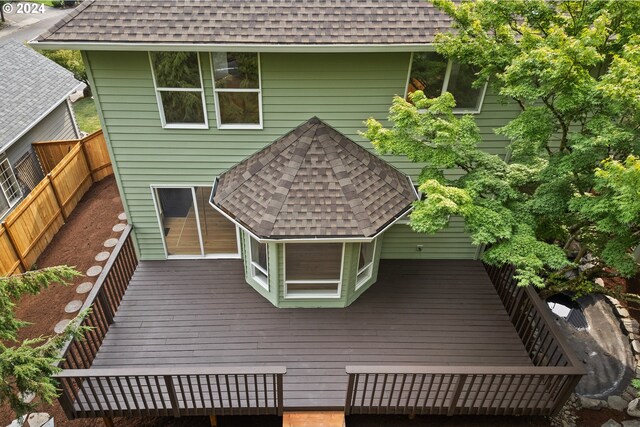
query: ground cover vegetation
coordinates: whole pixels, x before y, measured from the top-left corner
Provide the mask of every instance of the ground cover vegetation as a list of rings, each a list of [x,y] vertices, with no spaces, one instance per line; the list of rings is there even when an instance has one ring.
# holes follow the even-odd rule
[[[407,100],[396,96],[390,110],[390,127],[370,118],[364,134],[381,153],[405,156],[424,165],[419,180],[419,189],[425,196],[411,213],[411,227],[420,232],[433,233],[448,226],[450,216],[462,216],[474,243],[486,247],[482,260],[492,265],[514,264],[519,284],[545,288],[546,293],[569,291],[579,295],[598,292],[638,301],[638,295],[621,293],[621,288],[596,286],[593,278],[611,276],[630,277],[638,272],[640,232],[640,2],[595,0],[573,1],[527,0],[488,0],[466,1],[432,0],[435,5],[451,16],[454,30],[436,37],[436,52],[473,70],[476,89],[488,82],[490,90],[519,110],[518,116],[494,132],[509,139],[507,159],[483,151],[481,135],[474,116],[453,114],[456,103],[451,93],[429,98],[423,91],[414,91]]]

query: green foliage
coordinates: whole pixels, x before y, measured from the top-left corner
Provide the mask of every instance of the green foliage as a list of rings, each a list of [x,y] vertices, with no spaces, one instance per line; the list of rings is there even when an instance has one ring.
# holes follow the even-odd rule
[[[416,202],[410,225],[418,231],[432,233],[447,226],[451,215],[462,216],[475,244],[489,245],[483,259],[490,264],[514,263],[520,285],[544,286],[548,279],[557,289],[566,286],[584,290],[584,282],[605,274],[633,275],[639,267],[631,252],[640,244],[638,159],[640,155],[640,35],[640,2],[516,0],[481,0],[471,1],[431,0],[453,18],[454,31],[437,36],[436,52],[476,69],[477,85],[489,81],[490,89],[521,110],[519,116],[495,131],[509,139],[510,162],[479,149],[480,134],[472,116],[453,116],[455,101],[449,93],[430,100],[420,91],[412,93],[411,103],[396,97],[390,110],[390,129],[370,118],[365,135],[380,153],[403,155],[422,166],[418,184],[426,199]],[[588,253],[594,257],[578,280],[570,280],[563,274]]]
[[[59,351],[69,339],[82,337],[87,328],[79,326],[86,312],[81,313],[61,334],[51,337],[39,337],[18,342],[18,330],[29,323],[15,318],[15,303],[24,295],[34,295],[54,283],[65,283],[80,274],[66,265],[27,272],[21,275],[0,278],[0,404],[8,403],[19,417],[27,413],[33,408],[33,404],[25,403],[20,397],[33,392],[42,401],[50,403],[57,397],[57,384],[50,376],[60,371],[56,366],[59,359]]]
[[[50,51],[44,50],[39,52],[49,59],[73,73],[74,77],[81,82],[85,83],[86,87],[84,91],[84,97],[91,97],[91,91],[84,63],[80,51],[76,50],[56,50]]]
[[[94,99],[90,98],[83,98],[73,103],[73,107],[78,126],[80,130],[89,133],[95,132],[101,128]]]
[[[632,387],[633,387],[638,391],[640,391],[640,379],[636,378],[633,378],[631,382]]]

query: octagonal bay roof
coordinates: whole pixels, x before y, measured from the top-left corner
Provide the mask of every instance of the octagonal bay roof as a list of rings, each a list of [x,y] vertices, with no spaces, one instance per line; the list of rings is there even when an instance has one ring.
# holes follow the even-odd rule
[[[386,162],[366,150],[319,119],[314,117],[222,174],[215,186],[211,201],[213,205],[258,237],[273,239],[308,238],[343,238],[347,237],[372,238],[408,211],[417,196],[409,178]]]

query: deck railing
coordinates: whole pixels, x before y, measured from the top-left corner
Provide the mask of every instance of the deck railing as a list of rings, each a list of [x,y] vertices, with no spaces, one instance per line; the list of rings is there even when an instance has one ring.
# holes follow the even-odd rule
[[[90,308],[90,312],[81,324],[92,328],[85,335],[84,340],[72,340],[62,349],[61,354],[62,361],[60,365],[63,369],[87,369],[91,366],[101,344],[111,324],[129,283],[138,263],[131,236],[132,225],[127,225],[87,298],[81,310],[85,310]]]
[[[68,418],[130,416],[241,415],[283,414],[283,376],[287,369],[279,366],[224,368],[205,367],[141,369],[90,369],[110,326],[138,263],[131,236],[131,226],[128,224],[83,306],[83,310],[91,308],[82,324],[91,327],[83,340],[72,340],[62,349],[60,366],[64,370],[54,376],[60,383],[60,394],[59,401]]]
[[[285,367],[240,367],[234,368],[190,367],[183,368],[66,370],[56,376],[60,382],[63,392],[60,401],[69,418],[86,417],[144,416],[252,415],[281,415],[283,411],[283,376],[286,372]]]
[[[584,373],[582,365],[567,344],[554,322],[552,315],[533,289],[526,287],[518,287],[513,278],[514,269],[508,266],[501,268],[485,266],[488,274],[510,317],[511,321],[531,359],[533,365],[520,367],[505,366],[348,366],[346,370],[349,376],[345,406],[345,414],[391,414],[552,415],[561,409]]]

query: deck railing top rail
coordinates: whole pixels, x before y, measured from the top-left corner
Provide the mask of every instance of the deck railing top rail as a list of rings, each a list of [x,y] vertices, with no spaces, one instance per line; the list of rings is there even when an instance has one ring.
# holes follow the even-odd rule
[[[474,366],[432,366],[426,365],[404,366],[379,366],[371,365],[369,366],[360,365],[356,366],[346,366],[346,374],[382,374],[391,375],[396,374],[403,375],[407,374],[410,375],[414,374],[419,375],[425,374],[442,375],[552,375],[581,375],[585,373],[584,368],[580,367],[566,366]]]
[[[232,367],[196,366],[183,367],[167,366],[169,367],[145,368],[143,370],[135,368],[112,368],[70,369],[64,370],[54,375],[54,377],[61,378],[86,377],[88,376],[99,377],[138,376],[142,374],[149,377],[169,375],[176,376],[197,375],[284,375],[287,371],[286,367],[282,366],[262,366],[250,367],[246,366]]]

